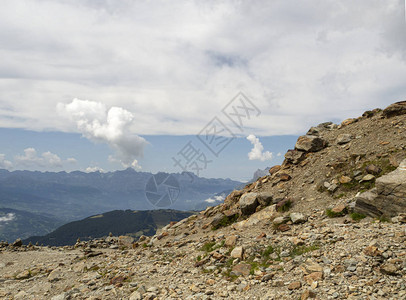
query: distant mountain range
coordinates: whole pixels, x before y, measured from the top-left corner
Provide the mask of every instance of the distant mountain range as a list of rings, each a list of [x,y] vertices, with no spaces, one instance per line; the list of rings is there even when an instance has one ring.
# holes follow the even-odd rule
[[[71,245],[75,244],[78,238],[82,241],[108,236],[110,232],[115,236],[126,235],[137,237],[142,235],[151,236],[155,234],[156,230],[168,224],[172,221],[177,221],[186,218],[192,214],[192,212],[169,210],[150,210],[148,211],[117,210],[108,212],[65,224],[54,231],[44,236],[33,236],[28,238],[23,241],[24,244],[33,243],[55,246]]]
[[[32,235],[44,235],[55,229],[59,225],[108,211],[129,209],[136,210],[148,210],[162,208],[187,211],[204,209],[212,204],[209,199],[217,195],[227,193],[244,184],[240,182],[226,179],[210,179],[198,177],[191,173],[184,172],[171,174],[159,173],[153,177],[164,177],[171,176],[172,180],[178,183],[177,194],[170,206],[161,206],[155,207],[151,197],[147,199],[145,190],[148,182],[148,188],[153,189],[150,184],[153,174],[146,172],[138,172],[130,168],[125,170],[105,173],[96,172],[86,173],[78,171],[70,172],[9,171],[0,169],[0,228],[0,239],[12,240],[16,237],[26,238]],[[15,218],[8,220],[10,215],[5,209],[14,210]],[[158,195],[165,192],[159,185],[154,192]]]

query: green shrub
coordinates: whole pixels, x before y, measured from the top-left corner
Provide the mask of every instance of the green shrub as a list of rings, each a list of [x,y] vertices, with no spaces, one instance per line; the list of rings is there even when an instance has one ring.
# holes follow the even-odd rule
[[[238,220],[239,216],[239,214],[237,214],[230,217],[225,216],[223,217],[218,225],[212,227],[212,230],[216,230],[223,227],[226,227],[234,223]]]
[[[360,220],[365,218],[366,216],[362,214],[354,212],[350,214],[351,219],[355,221],[360,221]]]
[[[313,245],[306,246],[306,245],[297,246],[295,245],[292,250],[290,254],[291,257],[299,256],[300,255],[317,250],[321,247],[317,244],[313,244]]]
[[[279,207],[278,206],[278,211],[281,212],[286,212],[290,210],[288,209],[290,209],[292,205],[292,201],[291,200],[287,200],[284,204]]]
[[[214,247],[216,243],[214,242],[208,242],[204,244],[200,249],[200,251],[209,252],[213,251],[214,249]]]
[[[332,209],[326,209],[326,215],[330,218],[342,217],[343,216],[348,212],[345,210],[339,213],[333,212]]]

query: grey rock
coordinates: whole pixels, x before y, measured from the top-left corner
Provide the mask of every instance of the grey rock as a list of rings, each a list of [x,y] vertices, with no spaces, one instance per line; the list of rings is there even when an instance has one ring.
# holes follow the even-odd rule
[[[375,176],[371,174],[368,174],[364,176],[360,181],[360,182],[364,182],[371,181],[375,179]]]
[[[237,247],[236,247],[231,251],[230,255],[233,259],[234,258],[242,259],[244,254],[244,248],[241,246]]]
[[[288,150],[285,156],[286,161],[293,164],[297,164],[304,160],[306,156],[306,153],[302,151],[296,150]]]
[[[17,241],[16,239],[12,245],[14,247],[21,247],[22,245],[22,240],[21,239],[17,239]]]
[[[315,152],[319,151],[323,149],[327,146],[327,142],[323,139],[319,137],[315,136],[306,135],[304,136],[300,136],[297,141],[295,145],[295,149],[307,152]]]
[[[223,213],[217,213],[213,218],[211,222],[210,223],[211,226],[215,227],[219,225],[225,216]]]
[[[336,140],[337,144],[341,145],[345,144],[349,142],[353,139],[353,136],[350,134],[342,134],[338,135],[338,136]]]
[[[258,194],[253,192],[248,192],[250,193],[243,194],[241,197],[239,201],[239,205],[242,213],[244,215],[250,215],[254,213],[256,209],[259,204],[258,199]]]
[[[278,217],[274,219],[272,223],[276,225],[279,225],[288,221],[289,219],[289,218],[282,216],[280,217]]]
[[[301,213],[291,213],[290,216],[290,218],[293,224],[303,223],[307,221],[307,217]]]
[[[257,199],[260,205],[265,206],[267,206],[272,203],[273,197],[273,195],[271,193],[267,192],[262,192],[258,195]]]

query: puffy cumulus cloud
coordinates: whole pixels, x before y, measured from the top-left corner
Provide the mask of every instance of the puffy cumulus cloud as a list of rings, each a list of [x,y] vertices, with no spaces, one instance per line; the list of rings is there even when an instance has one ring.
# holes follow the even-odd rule
[[[406,29],[404,17],[404,2],[399,0],[337,1],[306,0],[212,1],[140,1],[23,0],[3,2],[0,12],[0,89],[1,93],[0,114],[0,126],[71,131],[77,130],[54,113],[55,102],[68,102],[77,94],[84,99],[96,99],[107,106],[126,107],[137,121],[137,131],[146,134],[196,134],[240,89],[253,100],[262,113],[260,118],[253,118],[249,126],[259,134],[296,134],[319,122],[356,116],[368,109],[387,106],[391,102],[404,99],[406,87],[402,78],[406,78]],[[101,108],[96,103],[94,114]]]
[[[37,153],[36,149],[32,148],[25,148],[24,151],[24,155],[15,155],[14,160],[15,164],[20,167],[25,167],[29,169],[42,169],[46,170],[51,169],[58,169],[63,168],[64,163],[76,163],[76,159],[72,158],[67,159],[66,161],[61,159],[58,155],[49,151],[44,152],[39,156]]]
[[[98,102],[86,100],[75,99],[68,104],[58,103],[57,108],[60,114],[66,116],[72,121],[76,123],[77,129],[85,137],[95,142],[100,142],[107,143],[110,147],[116,151],[115,157],[109,157],[109,161],[119,161],[123,166],[128,167],[140,168],[137,158],[142,157],[144,149],[147,143],[145,139],[133,133],[131,127],[134,122],[134,117],[132,113],[120,107],[112,107],[108,109],[105,104]]]
[[[13,168],[13,163],[5,158],[5,154],[0,154],[0,168],[9,170]]]
[[[263,152],[264,148],[262,144],[256,136],[251,134],[252,135],[247,136],[247,140],[249,140],[253,146],[251,150],[248,154],[249,160],[259,160],[261,161],[270,160],[273,158],[273,154],[271,152],[267,151]]]
[[[0,223],[5,222],[13,221],[15,218],[15,214],[13,213],[8,213],[3,216],[0,216]]]

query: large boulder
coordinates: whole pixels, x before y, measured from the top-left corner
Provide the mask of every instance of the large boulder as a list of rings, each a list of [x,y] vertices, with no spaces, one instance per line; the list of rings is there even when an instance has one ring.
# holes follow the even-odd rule
[[[400,115],[406,114],[406,101],[399,101],[401,102],[397,102],[390,105],[386,108],[384,109],[383,114],[384,117],[388,118]]]
[[[375,188],[371,190],[361,194],[356,198],[355,211],[369,216],[376,217],[384,216],[391,217],[395,216],[406,211],[406,159],[401,162],[398,168],[394,171],[377,179],[375,183]]]
[[[286,161],[293,164],[297,164],[304,160],[306,156],[305,152],[297,150],[288,150],[285,156]]]
[[[323,149],[327,146],[327,142],[323,139],[319,137],[315,136],[308,135],[304,135],[299,137],[295,145],[295,149],[307,152],[315,152],[319,151]]]
[[[256,209],[259,204],[258,199],[258,193],[253,192],[249,192],[242,195],[239,201],[239,206],[242,214],[245,215],[250,215],[254,213],[255,213]]]

